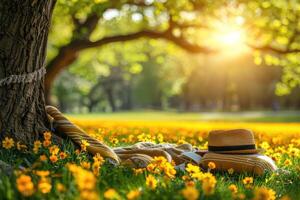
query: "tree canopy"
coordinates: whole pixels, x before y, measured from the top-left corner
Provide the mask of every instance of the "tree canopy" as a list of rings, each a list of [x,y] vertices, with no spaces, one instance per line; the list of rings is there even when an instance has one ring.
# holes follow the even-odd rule
[[[253,54],[255,64],[260,65],[282,66],[282,78],[277,84],[276,95],[290,94],[293,88],[297,88],[300,84],[299,75],[299,63],[298,58],[300,49],[299,28],[299,13],[300,6],[298,1],[271,0],[263,1],[248,1],[236,0],[226,1],[192,0],[166,1],[162,0],[131,0],[117,1],[97,0],[93,1],[77,0],[70,1],[64,0],[59,0],[55,8],[48,48],[48,60],[46,82],[46,90],[48,94],[54,80],[59,73],[75,62],[79,55],[84,55],[83,50],[95,48],[108,44],[145,38],[166,40],[191,53],[200,53],[217,55],[224,51],[240,51],[229,47],[232,44],[220,44],[226,35],[227,29],[241,30],[243,36],[242,41]],[[139,68],[136,61],[132,61],[129,65]],[[97,62],[101,65],[107,65],[106,61]],[[239,35],[230,35],[226,37],[239,37]],[[98,73],[91,73],[94,77]],[[103,56],[108,54],[102,51]]]

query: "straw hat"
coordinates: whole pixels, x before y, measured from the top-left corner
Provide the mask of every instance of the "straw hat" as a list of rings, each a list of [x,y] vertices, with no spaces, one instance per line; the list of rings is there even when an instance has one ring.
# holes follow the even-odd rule
[[[260,152],[260,150],[256,149],[256,147],[253,133],[249,130],[245,129],[234,129],[232,130],[220,130],[212,131],[209,133],[208,140],[208,151],[211,152],[219,153],[224,154],[254,154]]]

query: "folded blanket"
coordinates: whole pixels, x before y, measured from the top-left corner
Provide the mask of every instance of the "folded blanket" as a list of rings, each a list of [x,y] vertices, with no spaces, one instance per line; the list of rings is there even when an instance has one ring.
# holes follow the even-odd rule
[[[56,108],[52,106],[46,106],[46,110],[50,120],[52,121],[53,126],[58,134],[65,135],[71,139],[75,144],[81,145],[85,141],[89,144],[86,148],[89,153],[94,154],[99,153],[103,157],[107,159],[111,162],[115,164],[123,164],[130,165],[133,167],[145,167],[151,162],[154,157],[162,156],[165,157],[168,162],[174,161],[178,165],[187,162],[192,162],[199,165],[200,160],[195,153],[193,154],[183,154],[189,152],[193,152],[194,150],[191,144],[186,144],[178,145],[166,143],[164,144],[156,144],[149,142],[140,142],[133,145],[125,147],[111,148],[102,142],[99,141],[89,135],[84,131],[80,128],[71,122]]]

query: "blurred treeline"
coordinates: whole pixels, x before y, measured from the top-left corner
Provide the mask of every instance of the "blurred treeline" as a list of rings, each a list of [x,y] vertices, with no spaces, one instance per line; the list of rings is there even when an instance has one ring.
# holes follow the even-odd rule
[[[52,93],[54,97],[54,101],[63,111],[72,112],[104,112],[139,109],[151,109],[166,110],[175,109],[181,111],[217,111],[260,110],[300,109],[300,96],[299,89],[295,89],[291,94],[284,96],[276,96],[276,85],[280,80],[282,72],[280,67],[272,66],[256,65],[252,54],[248,52],[238,56],[217,54],[209,55],[196,54],[192,55],[187,53],[170,43],[160,40],[150,40],[140,39],[140,40],[123,43],[116,43],[102,48],[85,51],[70,68],[62,73],[55,83]]]

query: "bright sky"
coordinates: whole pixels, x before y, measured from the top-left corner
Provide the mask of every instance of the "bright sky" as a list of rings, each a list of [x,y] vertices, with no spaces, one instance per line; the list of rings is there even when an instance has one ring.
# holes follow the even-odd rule
[[[219,27],[222,28],[216,32],[214,38],[218,44],[221,48],[236,47],[240,48],[240,47],[245,45],[245,33],[243,29],[235,27],[231,27],[230,25],[226,25],[226,23],[223,27]]]

